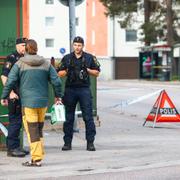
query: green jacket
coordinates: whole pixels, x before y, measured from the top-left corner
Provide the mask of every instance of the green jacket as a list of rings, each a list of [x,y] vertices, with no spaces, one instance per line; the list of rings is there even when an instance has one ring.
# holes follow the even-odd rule
[[[25,56],[21,58],[15,63],[10,72],[8,76],[8,80],[3,89],[2,96],[1,94],[1,99],[7,99],[9,95],[9,94],[17,82],[18,84],[19,82],[20,100],[21,98],[22,107],[36,108],[45,107],[48,105],[48,81],[52,84],[54,89],[55,95],[57,97],[62,97],[61,88],[61,81],[56,72],[56,71],[49,61],[45,60],[42,56],[25,54]]]

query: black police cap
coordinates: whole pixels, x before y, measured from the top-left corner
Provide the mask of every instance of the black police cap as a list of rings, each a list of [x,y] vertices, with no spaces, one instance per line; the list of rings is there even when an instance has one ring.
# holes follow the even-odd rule
[[[74,42],[79,43],[85,44],[84,43],[84,41],[82,37],[78,36],[74,38],[73,43],[76,43]]]
[[[16,41],[16,46],[17,44],[26,43],[28,39],[26,38],[17,38]]]

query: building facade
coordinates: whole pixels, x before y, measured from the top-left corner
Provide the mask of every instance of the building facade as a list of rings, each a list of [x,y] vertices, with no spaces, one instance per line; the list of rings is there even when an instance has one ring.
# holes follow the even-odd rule
[[[101,70],[102,68],[101,77],[102,79],[137,78],[137,63],[139,48],[141,44],[138,40],[138,21],[141,21],[138,18],[144,16],[134,16],[138,17],[133,28],[125,30],[120,27],[119,19],[116,17],[110,18],[105,15],[105,8],[99,0],[84,0],[80,5],[76,6],[76,35],[82,36],[85,41],[85,50],[88,51],[97,56],[101,64]],[[39,51],[38,53],[49,59],[53,56],[56,59],[60,59],[64,54],[69,53],[70,49],[69,34],[69,8],[61,3],[60,0],[16,0],[14,1],[9,0],[1,2],[1,15],[3,22],[10,17],[9,24],[5,22],[1,34],[7,34],[7,37],[3,35],[0,39],[2,43],[12,38],[12,49],[14,46],[13,41],[14,37],[24,36],[26,37],[35,39],[38,43]],[[9,53],[10,49],[6,51],[3,49],[4,55]],[[60,49],[65,50],[64,53],[60,53]],[[11,11],[7,17],[7,11]],[[10,28],[5,29],[7,24]],[[13,12],[11,10],[10,7],[13,7]],[[5,47],[1,45],[1,49]],[[11,21],[12,18],[16,20]]]

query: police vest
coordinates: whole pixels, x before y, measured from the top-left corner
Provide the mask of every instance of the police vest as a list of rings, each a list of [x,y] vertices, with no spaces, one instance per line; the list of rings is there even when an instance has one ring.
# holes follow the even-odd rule
[[[66,85],[78,86],[89,85],[89,75],[88,75],[86,62],[84,57],[81,58],[83,59],[76,60],[73,58],[72,57],[69,61],[67,77]]]

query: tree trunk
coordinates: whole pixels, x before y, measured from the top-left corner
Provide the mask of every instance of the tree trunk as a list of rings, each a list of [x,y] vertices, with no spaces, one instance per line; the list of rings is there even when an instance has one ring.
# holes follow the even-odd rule
[[[175,70],[173,64],[174,64],[173,51],[174,38],[173,35],[173,19],[172,15],[173,17],[172,4],[172,0],[166,0],[167,12],[167,17],[166,15],[167,23],[167,44],[172,48],[170,53],[171,63],[170,80],[175,73]]]
[[[145,19],[145,24],[149,23],[150,17],[150,0],[144,0],[144,19],[145,17],[144,21]],[[147,34],[145,34],[145,45],[148,46],[150,45],[150,43],[147,39],[146,36],[147,38]]]
[[[172,6],[172,0],[166,0],[167,10],[167,17],[166,15],[167,23],[167,44],[170,46],[172,46],[174,42],[173,33],[173,19],[172,15],[173,17]]]

